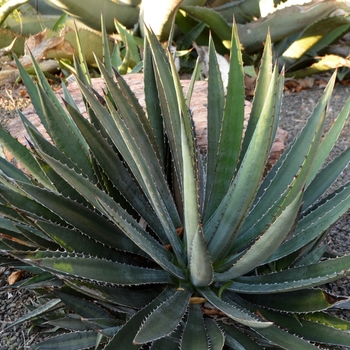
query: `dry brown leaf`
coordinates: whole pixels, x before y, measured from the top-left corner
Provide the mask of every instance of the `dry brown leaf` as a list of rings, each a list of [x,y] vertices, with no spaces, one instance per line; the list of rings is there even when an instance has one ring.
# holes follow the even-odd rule
[[[292,79],[288,79],[290,80],[286,80],[284,84],[284,90],[286,90],[292,92],[300,92],[302,90],[302,86],[301,85],[298,81],[299,80]]]
[[[28,38],[25,43],[25,54],[20,60],[21,64],[26,68],[32,65],[30,55],[30,51],[38,62],[42,61],[43,59],[54,58],[60,58],[72,56],[74,53],[74,49],[72,45],[62,36],[47,38],[47,34],[46,30],[41,32]]]
[[[24,270],[17,270],[19,271],[14,271],[8,278],[8,284],[11,285],[12,285],[20,280],[21,280],[21,279],[25,272]]]

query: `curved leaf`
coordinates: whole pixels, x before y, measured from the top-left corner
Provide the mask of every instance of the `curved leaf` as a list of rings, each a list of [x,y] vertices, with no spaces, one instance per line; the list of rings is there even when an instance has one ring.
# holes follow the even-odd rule
[[[334,193],[326,197],[325,200],[320,203],[307,215],[302,218],[299,222],[293,237],[287,240],[279,247],[276,250],[265,262],[269,262],[277,260],[294,252],[308,244],[317,238],[348,210],[350,206],[350,182],[340,188]]]
[[[272,219],[282,202],[287,205],[288,201],[285,201],[283,194],[289,193],[289,186],[297,182],[298,184],[292,191],[298,193],[304,186],[311,170],[317,154],[326,109],[331,96],[336,76],[333,75],[326,88],[321,98],[307,122],[295,141],[291,145],[286,152],[283,153],[272,169],[264,179],[257,194],[258,199],[249,214],[242,228],[243,234],[237,238],[234,246],[237,250],[244,246],[257,237],[260,233]],[[301,170],[301,166],[305,167],[302,176],[298,175]],[[306,163],[305,156],[311,154]],[[289,194],[289,203],[293,196]]]
[[[215,235],[209,244],[209,251],[214,263],[221,257],[223,253],[229,249],[238,231],[243,224],[252,204],[256,192],[262,179],[266,161],[269,152],[275,117],[274,108],[276,101],[275,94],[278,75],[276,68],[274,77],[271,81],[269,91],[269,97],[268,101],[264,106],[264,110],[259,120],[250,144],[250,146],[242,161],[241,165],[224,198],[214,214],[204,227],[204,233],[210,237],[214,231]]]
[[[50,252],[35,252],[31,253],[13,253],[13,255],[28,263],[38,266],[46,271],[65,276],[75,278],[77,277],[102,282],[111,283],[119,285],[131,285],[169,283],[173,283],[169,274],[162,270],[157,270],[122,264],[96,258],[85,257],[78,255],[63,255],[54,257],[48,256]]]
[[[170,334],[179,324],[185,313],[186,312],[191,295],[191,291],[179,289],[170,297],[149,314],[141,326],[135,337],[134,342],[136,344],[143,344],[163,337]]]
[[[136,226],[131,222],[124,218],[117,212],[112,209],[108,205],[98,198],[98,199],[105,211],[108,215],[115,223],[120,229],[128,237],[145,252],[157,263],[166,271],[172,274],[181,279],[185,279],[185,274],[183,270],[176,266],[172,262],[172,255],[164,248],[166,247],[160,245],[155,239],[139,226]]]
[[[182,337],[180,347],[182,349],[200,350],[205,349],[209,349],[210,347],[208,343],[208,339],[202,312],[201,305],[197,304],[190,304],[187,317],[187,321]]]
[[[30,204],[39,206],[38,213],[42,211],[40,204],[41,203],[46,210],[50,209],[49,211],[53,217],[52,221],[63,225],[70,224],[92,238],[111,247],[125,251],[127,251],[142,254],[142,251],[136,246],[113,224],[108,220],[96,212],[89,209],[84,206],[61,195],[29,185],[21,184],[22,188],[31,196],[36,199],[37,202],[31,200]],[[61,219],[59,221],[54,219],[56,215],[52,213],[56,213]]]
[[[212,318],[205,318],[205,325],[207,332],[208,337],[208,341],[210,345],[211,350],[222,350],[225,344],[225,334],[224,332]]]
[[[37,345],[33,345],[35,350],[70,350],[85,349],[90,348],[96,344],[97,338],[99,333],[94,331],[79,331],[77,332],[73,332],[60,335],[49,339],[44,341]]]
[[[232,31],[232,43],[229,74],[226,97],[224,100],[224,94],[222,90],[222,86],[217,86],[221,83],[220,72],[214,71],[219,69],[216,59],[216,54],[211,39],[209,43],[209,64],[208,95],[208,131],[208,154],[207,177],[207,184],[204,213],[204,220],[210,218],[224,197],[234,176],[240,154],[244,120],[244,103],[245,105],[243,62],[236,25],[234,25]],[[222,101],[217,97],[221,96]],[[214,63],[210,63],[214,59]],[[210,70],[214,70],[213,74]]]
[[[275,220],[270,226],[253,244],[245,253],[231,268],[224,272],[215,274],[215,280],[223,282],[230,280],[245,274],[254,269],[267,259],[268,255],[273,253],[281,244],[290,232],[294,225],[298,216],[303,194],[301,191],[298,196],[294,200]]]
[[[101,301],[123,306],[138,308],[141,308],[148,304],[159,295],[160,295],[164,288],[160,285],[157,289],[154,285],[152,288],[146,287],[143,289],[138,289],[134,290],[130,288],[126,288],[111,286],[105,286],[86,281],[70,279],[68,279],[64,282],[73,289],[84,294]]]
[[[256,294],[273,293],[293,291],[316,286],[334,281],[350,273],[350,255],[328,260],[309,265],[292,268],[278,272],[264,275],[252,276],[244,276],[236,278],[233,283],[226,289],[241,293]]]
[[[208,287],[199,289],[199,291],[202,295],[209,302],[215,307],[224,313],[229,317],[243,325],[259,328],[263,328],[271,326],[273,324],[270,322],[265,322],[264,320],[260,319],[255,315],[251,313],[247,310],[242,308],[237,304],[233,303],[228,303],[222,300],[210,289]]]
[[[344,298],[333,296],[320,289],[305,289],[297,291],[283,293],[283,298],[276,297],[276,294],[264,294],[266,295],[254,294],[250,295],[246,294],[242,297],[247,300],[256,305],[259,305],[270,309],[279,310],[283,312],[304,313],[314,312],[324,310],[331,307],[338,302],[341,302]]]
[[[343,346],[347,347],[350,346],[350,333],[341,329],[334,328],[338,325],[334,324],[330,326],[320,323],[323,322],[322,318],[318,320],[316,314],[315,317],[310,316],[315,322],[310,321],[300,316],[298,320],[292,316],[274,313],[270,311],[259,308],[259,310],[263,316],[269,319],[284,328],[285,328],[291,333],[308,340],[318,343],[333,345]],[[341,325],[342,320],[338,321]]]
[[[221,40],[224,46],[229,49],[231,48],[231,43],[230,39],[231,35],[231,27],[218,12],[214,11],[209,8],[197,6],[181,6],[181,9],[185,10],[188,14],[206,23],[218,36]]]
[[[45,186],[49,188],[53,189],[53,187],[49,180],[44,173],[33,156],[29,150],[18,141],[14,138],[0,125],[0,142],[4,145],[15,158],[33,177]]]
[[[82,115],[71,106],[68,103],[66,106],[73,119],[86,139],[92,152],[105,173],[112,182],[115,187],[119,190],[126,199],[164,241],[165,240],[164,244],[168,243],[160,225],[159,220],[127,169],[125,167],[123,162],[115,151],[105,138],[102,136],[101,132],[97,131]]]
[[[119,347],[119,348],[127,350],[139,349],[140,346],[133,343],[134,338],[137,333],[140,326],[144,320],[152,311],[156,309],[170,297],[174,294],[175,290],[171,288],[167,288],[156,298],[150,303],[130,318],[127,322],[118,332],[112,339],[105,348],[105,350],[114,350]]]

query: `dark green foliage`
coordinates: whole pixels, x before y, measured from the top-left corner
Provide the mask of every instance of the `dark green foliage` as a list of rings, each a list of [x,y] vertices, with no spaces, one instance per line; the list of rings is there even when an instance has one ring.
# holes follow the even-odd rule
[[[20,261],[21,267],[36,274],[24,282],[20,287],[35,289],[41,296],[41,305],[13,324],[31,319],[42,326],[58,327],[55,337],[33,347],[36,349],[137,349],[141,347],[153,349],[238,349],[281,348],[315,349],[319,343],[329,346],[350,346],[349,322],[327,315],[326,309],[338,306],[340,300],[315,287],[340,278],[350,273],[350,255],[334,259],[323,259],[324,247],[320,246],[324,233],[350,206],[350,185],[345,185],[324,199],[319,199],[341,172],[349,160],[349,151],[336,158],[334,168],[322,167],[342,128],[350,107],[350,100],[323,139],[323,125],[335,78],[333,77],[303,130],[266,176],[265,167],[277,128],[284,79],[272,64],[271,42],[268,36],[257,83],[251,116],[245,134],[243,130],[244,103],[243,68],[237,30],[233,27],[231,65],[226,98],[224,91],[212,41],[209,48],[210,65],[208,105],[208,143],[206,156],[197,149],[194,124],[173,61],[150,31],[146,34],[144,70],[146,114],[119,73],[97,61],[105,84],[105,97],[97,96],[78,65],[76,78],[91,118],[85,120],[66,93],[66,110],[62,108],[34,62],[39,84],[33,85],[22,68],[23,79],[52,140],[48,142],[22,114],[22,118],[34,147],[28,151],[1,128],[0,137],[27,171],[23,173],[4,160],[0,162],[1,227],[0,246],[3,266]]]

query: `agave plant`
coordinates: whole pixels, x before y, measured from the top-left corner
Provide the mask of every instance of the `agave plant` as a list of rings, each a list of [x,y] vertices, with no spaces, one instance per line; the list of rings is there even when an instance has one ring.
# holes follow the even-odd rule
[[[144,23],[150,27],[161,41],[167,41],[171,33],[172,24],[175,16],[177,29],[175,38],[178,46],[189,49],[194,41],[201,46],[208,46],[208,30],[212,31],[217,50],[222,54],[227,54],[230,44],[233,18],[239,25],[239,36],[244,49],[244,57],[246,65],[255,64],[262,51],[265,33],[269,28],[274,46],[275,55],[279,57],[279,65],[285,67],[287,76],[298,78],[341,67],[338,78],[342,78],[349,73],[348,47],[338,42],[350,29],[349,13],[350,8],[347,2],[334,0],[321,1],[313,0],[300,5],[297,0],[277,1],[270,0],[263,3],[258,0],[240,1],[230,0],[105,0],[97,2],[93,0],[83,2],[75,0],[10,0],[0,7],[0,26],[2,26],[0,38],[0,46],[6,47],[21,34],[13,49],[17,55],[23,54],[23,36],[37,34],[43,27],[53,28],[64,23],[65,28],[74,28],[72,16],[81,28],[83,41],[87,53],[98,52],[99,44],[89,42],[100,38],[98,34],[101,12],[104,17],[107,33],[120,33],[124,42],[124,26],[136,35],[143,34]],[[43,16],[39,22],[36,16],[22,16],[20,22],[8,16],[12,11],[25,3],[39,6],[39,10],[44,6],[43,12],[47,14],[47,6],[57,8],[53,14],[48,11],[51,16]],[[64,36],[75,46],[75,42],[68,34]],[[57,10],[66,13],[60,18],[57,14]],[[121,24],[116,29],[115,18]],[[92,58],[90,64],[95,64]],[[88,27],[93,28],[93,32]]]
[[[325,310],[341,306],[341,300],[316,287],[347,275],[350,271],[350,256],[324,259],[326,246],[321,244],[326,231],[350,206],[350,185],[346,184],[328,195],[323,196],[350,159],[349,148],[327,166],[323,165],[345,122],[350,106],[348,101],[327,134],[323,138],[323,125],[335,78],[333,76],[304,128],[265,177],[265,166],[278,124],[284,78],[272,64],[271,41],[267,38],[248,125],[244,130],[244,92],[243,67],[237,29],[233,26],[229,80],[225,96],[212,39],[209,46],[208,115],[208,140],[205,154],[198,150],[194,123],[189,109],[190,93],[185,98],[171,55],[164,50],[152,32],[146,32],[144,59],[145,110],[140,104],[123,78],[109,63],[97,62],[105,83],[104,96],[99,95],[89,83],[80,64],[76,64],[76,79],[87,105],[88,119],[83,117],[65,88],[65,110],[60,104],[35,62],[38,84],[34,84],[23,68],[19,68],[39,117],[48,134],[49,141],[20,113],[30,139],[28,149],[1,128],[1,141],[20,163],[23,171],[1,157],[0,194],[2,263],[31,271],[34,275],[19,286],[34,289],[39,293],[41,304],[13,325],[28,319],[56,327],[59,335],[34,346],[35,349],[146,349],[259,349],[263,348],[314,349],[320,344],[327,346],[350,346],[349,322],[332,316]]]

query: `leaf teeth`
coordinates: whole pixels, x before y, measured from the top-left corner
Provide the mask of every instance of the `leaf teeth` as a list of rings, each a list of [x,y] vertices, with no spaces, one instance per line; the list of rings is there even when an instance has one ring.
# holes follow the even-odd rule
[[[61,279],[77,279],[89,281],[96,283],[105,283],[119,286],[132,285],[136,286],[140,285],[169,283],[170,279],[165,274],[161,275],[159,271],[154,269],[142,267],[137,267],[123,263],[113,262],[106,259],[95,258],[82,253],[54,252],[50,251],[43,255],[44,251],[38,251],[37,255],[25,251],[23,259],[19,254],[12,254],[16,257],[24,261],[41,268],[46,271],[53,273]],[[128,277],[119,277],[111,275],[107,276],[97,276],[96,272],[93,272],[97,277],[89,277],[90,273],[80,266],[87,265],[91,266],[92,262],[96,262],[94,268],[102,269],[113,268],[121,271],[128,269],[130,274],[144,273],[148,272],[157,274],[151,281],[152,277],[148,280],[146,275],[138,277],[136,275],[134,281]]]
[[[204,326],[208,335],[208,343],[209,349],[207,350],[211,350],[213,349],[213,345],[217,345],[218,344],[214,343],[215,340],[210,338],[209,334],[208,333],[208,327],[207,323],[208,321],[212,321],[221,333],[221,335],[224,342],[225,337],[225,333],[224,331],[217,322],[213,319],[204,319]],[[217,347],[215,346],[214,348],[216,349]]]
[[[181,321],[188,310],[191,293],[189,290],[177,289],[174,294],[171,295],[150,312],[147,317],[145,317],[133,341],[134,344],[142,344],[160,339],[174,332],[179,326]],[[170,315],[172,308],[173,314]]]

